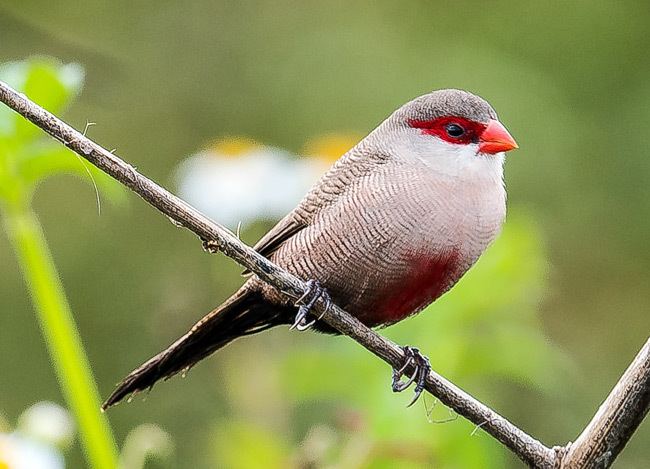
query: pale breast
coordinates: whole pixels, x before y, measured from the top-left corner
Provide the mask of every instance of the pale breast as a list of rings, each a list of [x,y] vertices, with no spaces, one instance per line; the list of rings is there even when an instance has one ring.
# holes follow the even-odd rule
[[[372,325],[395,322],[421,309],[450,288],[474,262],[498,232],[505,209],[505,196],[497,190],[488,195],[480,185],[463,192],[454,181],[440,180],[421,168],[396,164],[383,166],[373,173],[352,181],[335,203],[320,212],[311,224],[286,242],[273,256],[273,260],[301,277],[318,279],[327,289],[335,302],[367,324]]]

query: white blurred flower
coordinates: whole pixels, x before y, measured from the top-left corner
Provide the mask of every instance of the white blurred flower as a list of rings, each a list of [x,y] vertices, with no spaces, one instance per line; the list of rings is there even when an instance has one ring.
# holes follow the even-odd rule
[[[170,435],[158,426],[153,424],[142,424],[129,432],[127,436],[120,456],[119,469],[141,469],[145,467],[147,460],[152,459],[156,459],[160,461],[168,461],[174,450],[173,442]]]
[[[253,141],[240,138],[224,139],[209,149],[191,156],[180,165],[177,178],[180,196],[216,221],[234,230],[240,223],[245,226],[258,219],[278,220],[295,206],[312,185],[328,168],[332,162],[352,146],[356,141],[336,155],[326,154],[336,147],[335,153],[343,146],[331,144],[340,141],[327,137],[327,146],[309,145],[307,153],[310,157],[298,157],[282,149],[260,145]]]
[[[18,421],[18,432],[30,438],[55,447],[64,448],[69,447],[72,443],[74,437],[75,429],[74,421],[66,409],[52,402],[43,401],[35,404],[23,412]]]
[[[28,408],[20,417],[18,427],[13,433],[0,433],[0,468],[15,469],[63,469],[65,465],[63,456],[58,449],[70,445],[74,436],[74,425],[71,417],[65,409],[51,402],[40,402]]]
[[[63,469],[65,466],[62,454],[56,449],[52,447],[30,439],[16,433],[11,434],[0,434],[0,468],[7,469]]]

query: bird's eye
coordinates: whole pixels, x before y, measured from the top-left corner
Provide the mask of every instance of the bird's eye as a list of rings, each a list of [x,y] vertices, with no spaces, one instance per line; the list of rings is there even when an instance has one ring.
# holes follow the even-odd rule
[[[465,129],[459,125],[454,123],[453,123],[446,125],[446,131],[449,136],[456,138],[463,136],[465,133]]]

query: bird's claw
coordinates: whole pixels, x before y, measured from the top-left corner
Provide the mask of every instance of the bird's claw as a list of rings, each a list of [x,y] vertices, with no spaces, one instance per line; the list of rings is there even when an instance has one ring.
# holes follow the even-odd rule
[[[417,382],[414,391],[414,396],[407,407],[411,406],[418,400],[424,389],[426,378],[431,370],[431,366],[428,358],[420,353],[418,349],[414,347],[406,346],[401,348],[404,351],[406,359],[402,367],[398,369],[394,368],[392,378],[392,390],[395,392],[401,392],[408,388],[413,382]],[[405,381],[400,380],[411,363],[414,368],[413,374]]]
[[[321,319],[323,315],[329,308],[331,304],[331,300],[326,290],[315,280],[309,280],[306,284],[306,288],[303,294],[295,303],[295,305],[300,307],[290,330],[295,329],[299,331],[304,331],[313,326],[317,320]],[[322,297],[325,302],[325,308],[323,314],[316,319],[307,322],[307,316],[314,305],[321,297]]]

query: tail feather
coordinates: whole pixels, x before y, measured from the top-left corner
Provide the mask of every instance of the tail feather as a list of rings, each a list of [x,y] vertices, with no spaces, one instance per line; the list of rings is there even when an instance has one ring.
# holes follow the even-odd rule
[[[157,381],[169,378],[182,371],[190,368],[199,361],[239,337],[252,334],[280,324],[279,315],[271,310],[271,306],[264,302],[259,293],[244,290],[237,293],[224,303],[201,319],[184,335],[167,348],[130,373],[118,386],[102,406],[102,411],[116,404],[127,396],[151,388]]]

